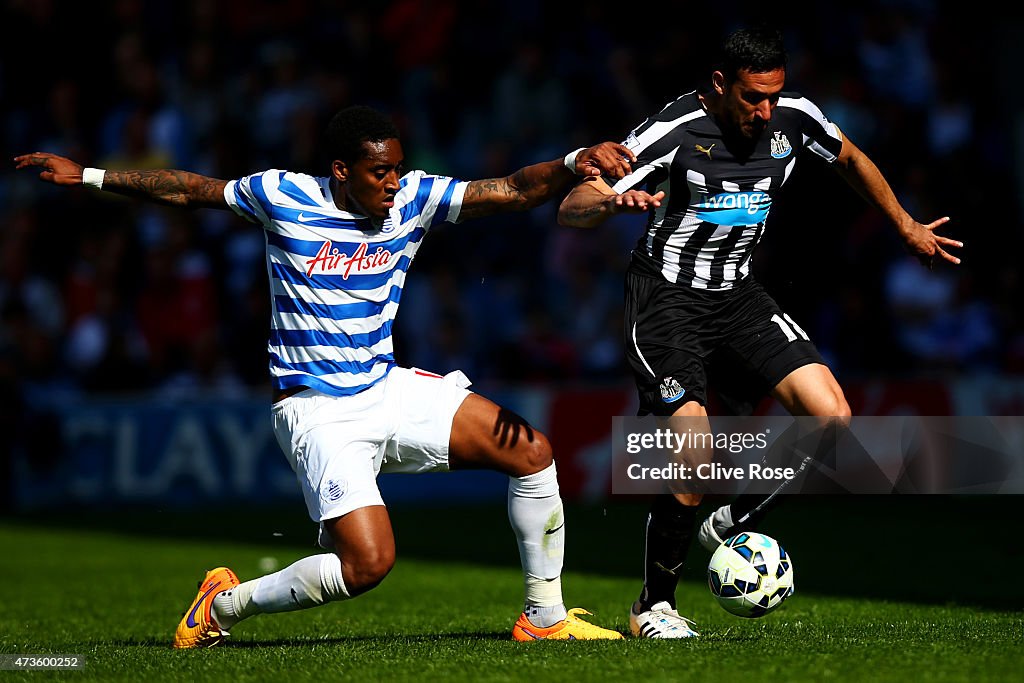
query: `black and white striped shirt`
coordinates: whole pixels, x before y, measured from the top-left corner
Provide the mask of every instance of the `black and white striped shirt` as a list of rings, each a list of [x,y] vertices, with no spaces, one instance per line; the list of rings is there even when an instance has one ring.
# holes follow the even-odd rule
[[[705,290],[729,290],[749,275],[753,249],[761,239],[772,202],[792,172],[800,152],[805,148],[832,163],[843,146],[840,132],[811,101],[795,93],[782,92],[771,119],[750,155],[738,160],[725,145],[722,132],[714,118],[706,113],[694,91],[673,101],[634,130],[624,142],[637,156],[633,172],[615,183],[613,188],[618,194],[641,186],[652,194],[663,190],[666,195],[659,208],[651,212],[646,231],[634,251],[634,262],[647,272],[658,272],[670,282]]]

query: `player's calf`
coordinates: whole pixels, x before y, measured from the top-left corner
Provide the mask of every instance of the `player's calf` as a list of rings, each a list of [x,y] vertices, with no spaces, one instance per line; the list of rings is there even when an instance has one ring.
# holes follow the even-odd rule
[[[369,591],[378,586],[393,568],[395,561],[394,551],[389,554],[382,552],[378,552],[369,557],[364,556],[353,559],[341,556],[342,572],[349,595],[353,597]]]

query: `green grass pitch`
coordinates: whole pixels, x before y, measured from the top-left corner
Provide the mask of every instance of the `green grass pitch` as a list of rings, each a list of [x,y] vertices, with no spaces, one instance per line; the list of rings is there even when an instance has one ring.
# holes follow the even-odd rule
[[[226,563],[245,581],[312,552],[313,526],[303,519],[301,503],[284,510],[235,510],[229,517],[166,509],[0,517],[0,653],[85,655],[84,672],[2,672],[10,680],[252,681],[335,680],[372,681],[863,681],[1018,681],[1024,668],[1020,537],[1009,520],[978,533],[978,518],[1019,519],[1017,497],[998,498],[938,498],[798,500],[778,511],[762,530],[780,539],[794,558],[797,592],[780,610],[759,620],[740,620],[716,606],[702,579],[708,553],[694,550],[679,592],[681,612],[695,619],[702,638],[691,641],[653,641],[514,643],[509,632],[520,608],[522,586],[514,540],[501,507],[393,510],[399,550],[398,566],[379,588],[358,599],[304,612],[259,616],[238,626],[228,644],[211,650],[178,652],[169,648],[173,630],[206,568]],[[563,586],[568,605],[587,607],[600,624],[628,632],[626,609],[638,590],[643,505],[631,502],[567,508],[567,555]]]

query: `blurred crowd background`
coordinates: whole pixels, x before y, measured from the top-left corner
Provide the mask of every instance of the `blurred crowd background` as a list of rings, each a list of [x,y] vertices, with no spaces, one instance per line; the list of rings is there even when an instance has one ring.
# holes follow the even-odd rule
[[[1009,18],[979,24],[976,5],[924,0],[783,4],[675,3],[630,6],[614,3],[403,1],[367,3],[332,0],[115,0],[100,3],[51,0],[3,0],[0,21],[0,146],[9,165],[0,172],[0,386],[7,400],[36,404],[97,393],[186,397],[198,394],[251,395],[268,387],[266,345],[269,307],[262,232],[229,212],[163,209],[86,188],[53,188],[8,161],[17,154],[44,150],[107,169],[173,167],[228,179],[273,167],[324,175],[319,137],[331,114],[348,104],[370,104],[391,113],[402,129],[409,167],[471,179],[497,176],[602,140],[618,140],[670,100],[707,82],[714,46],[743,20],[766,17],[783,29],[790,55],[787,87],[811,98],[882,168],[903,204],[924,223],[949,214],[949,232],[965,241],[962,266],[925,269],[907,255],[891,227],[815,158],[806,158],[773,211],[754,267],[758,277],[817,343],[840,379],[1024,372],[1024,296],[1018,263],[1023,244],[1024,122],[1020,106],[1021,24]],[[620,341],[623,273],[643,220],[623,217],[590,232],[558,227],[554,203],[530,212],[440,228],[427,239],[411,272],[396,326],[398,361],[439,372],[461,368],[481,387],[519,383],[630,386]]]

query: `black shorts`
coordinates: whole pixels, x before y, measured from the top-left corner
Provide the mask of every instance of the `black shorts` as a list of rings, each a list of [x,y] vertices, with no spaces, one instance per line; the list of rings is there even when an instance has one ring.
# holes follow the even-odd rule
[[[638,389],[641,415],[669,416],[687,401],[696,401],[706,408],[711,388],[727,414],[749,415],[769,392],[792,371],[805,365],[824,362],[816,348],[803,331],[756,282],[749,278],[734,289],[723,291],[696,290],[629,270],[626,276],[626,300],[624,321],[625,349]]]

